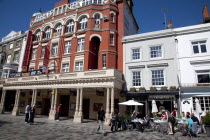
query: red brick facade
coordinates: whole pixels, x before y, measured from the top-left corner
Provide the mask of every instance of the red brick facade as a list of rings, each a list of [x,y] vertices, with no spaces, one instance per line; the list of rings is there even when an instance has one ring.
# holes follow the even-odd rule
[[[120,0],[122,1],[113,2],[109,1],[105,3],[99,4],[91,4],[73,9],[67,8],[68,0],[62,0],[59,2],[55,3],[53,12],[54,12],[53,16],[45,19],[38,22],[34,22],[35,18],[36,17],[32,17],[30,30],[35,34],[40,28],[41,32],[41,35],[38,41],[33,41],[31,56],[35,47],[37,50],[36,59],[30,59],[29,68],[33,64],[35,63],[35,67],[33,66],[35,70],[39,69],[39,63],[44,61],[44,58],[41,58],[42,48],[44,46],[51,50],[53,43],[58,43],[58,52],[56,57],[48,58],[48,67],[51,62],[55,60],[54,65],[56,73],[61,73],[63,58],[68,57],[69,61],[69,72],[75,71],[75,67],[76,57],[82,57],[83,63],[83,70],[96,69],[103,69],[102,59],[102,55],[106,53],[106,68],[113,68],[118,69],[121,73],[123,70],[123,49],[121,39],[124,33],[124,22],[123,5],[126,1]],[[87,16],[88,20],[87,24],[87,28],[82,30],[78,30],[79,23],[82,15]],[[64,33],[67,27],[66,23],[71,19],[75,20],[74,21],[74,31],[70,33]],[[50,26],[51,30],[51,37],[45,41],[43,38],[44,31],[46,26]],[[85,41],[84,46],[84,51],[77,51],[78,39],[82,37]],[[64,54],[65,40],[71,41],[70,54]],[[54,37],[54,32],[56,27],[60,22],[62,25],[62,30],[57,37]],[[100,23],[96,29],[94,15],[97,12],[100,16]],[[55,14],[56,10],[56,7],[59,12],[59,6],[66,8],[65,12],[57,15]],[[110,34],[114,34],[114,43],[110,45]],[[114,22],[110,22],[111,14],[114,14]]]

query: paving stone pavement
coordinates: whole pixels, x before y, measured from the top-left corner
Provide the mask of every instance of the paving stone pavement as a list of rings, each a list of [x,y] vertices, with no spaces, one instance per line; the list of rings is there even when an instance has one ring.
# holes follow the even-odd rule
[[[105,126],[105,133],[96,133],[97,124],[96,121],[89,120],[85,120],[85,123],[80,124],[74,123],[72,119],[66,118],[61,118],[61,121],[48,120],[47,116],[36,116],[34,125],[24,124],[24,116],[11,116],[11,114],[0,114],[0,140],[57,140],[119,140],[175,140],[188,140],[192,139],[201,140],[209,140],[210,138],[205,136],[207,134],[199,134],[199,138],[193,138],[181,136],[180,132],[175,133],[175,135],[164,135],[158,132],[150,132],[140,133],[137,131],[128,131],[128,130],[116,132],[111,134],[109,126]]]

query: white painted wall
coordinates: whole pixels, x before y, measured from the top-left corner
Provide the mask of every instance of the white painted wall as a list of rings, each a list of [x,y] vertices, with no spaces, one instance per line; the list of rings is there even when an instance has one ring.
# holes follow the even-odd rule
[[[124,73],[128,91],[132,86],[132,71],[141,71],[141,79],[142,87],[145,87],[148,91],[152,85],[152,79],[151,70],[164,70],[164,74],[165,84],[164,86],[171,87],[169,86],[174,86],[178,87],[177,72],[176,48],[175,39],[173,35],[173,31],[171,30],[162,30],[164,31],[160,31],[136,35],[124,37],[123,40],[125,41],[124,46]],[[150,47],[154,46],[158,46],[156,45],[161,45],[162,47],[162,58],[150,58]],[[140,60],[132,60],[132,49],[134,49],[135,48],[140,48],[140,54],[141,56]],[[146,66],[153,64],[162,64],[167,62],[168,66],[160,67],[155,67],[149,68]],[[145,68],[129,69],[130,66],[137,66],[140,65],[145,66]],[[138,88],[140,87],[135,87]]]
[[[180,70],[180,82],[185,85],[188,84],[197,84],[197,81],[196,70],[210,70],[210,63],[208,64],[192,64],[189,62],[200,61],[205,61],[209,59],[210,59],[210,24],[203,24],[199,25],[191,26],[180,28],[175,29],[175,33],[176,32],[180,34],[176,37],[177,39],[177,48],[178,56],[177,54],[178,60],[178,62],[180,66],[179,72]],[[206,40],[207,53],[195,54],[193,52],[193,48],[191,44],[191,42],[198,41],[203,41],[201,40]]]

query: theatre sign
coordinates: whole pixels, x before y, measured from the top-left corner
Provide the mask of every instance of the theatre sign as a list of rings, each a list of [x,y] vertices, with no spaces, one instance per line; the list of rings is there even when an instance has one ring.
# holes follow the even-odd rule
[[[16,31],[11,31],[7,36],[2,38],[2,42],[10,40],[15,38],[23,34],[23,31],[15,32]]]

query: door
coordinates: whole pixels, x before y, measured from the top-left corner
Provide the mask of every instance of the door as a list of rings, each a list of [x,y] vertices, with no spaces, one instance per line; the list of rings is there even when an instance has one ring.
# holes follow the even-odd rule
[[[45,98],[44,100],[44,104],[42,114],[45,115],[49,115],[50,107],[51,107],[51,103],[49,98]]]
[[[15,102],[16,91],[10,91],[10,90],[6,92],[5,103],[5,111],[10,111],[8,112],[12,111],[14,106]]]
[[[90,103],[90,99],[83,99],[83,118],[85,119],[89,119],[89,111]]]
[[[61,96],[60,100],[61,98],[60,104],[62,104],[61,109],[60,116],[66,117],[67,115],[68,117],[69,109],[69,100],[70,96],[68,95],[61,95]]]

